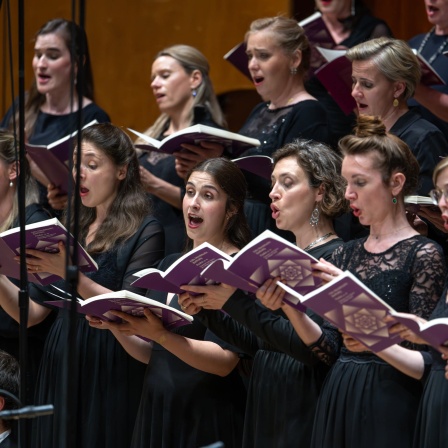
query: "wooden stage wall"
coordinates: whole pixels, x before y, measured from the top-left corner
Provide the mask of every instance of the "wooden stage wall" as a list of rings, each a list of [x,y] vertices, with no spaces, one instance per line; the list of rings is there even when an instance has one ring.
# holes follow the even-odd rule
[[[131,0],[125,1],[95,0],[86,2],[86,27],[94,71],[96,100],[110,115],[115,124],[142,130],[152,123],[159,113],[150,90],[150,70],[153,56],[161,49],[172,44],[181,43],[195,46],[205,54],[211,65],[211,77],[218,94],[237,89],[251,89],[251,83],[221,57],[241,40],[251,21],[257,18],[279,14],[291,15],[294,11],[297,20],[306,16],[313,10],[314,0],[297,0],[293,2],[285,0],[182,0]],[[407,39],[415,34],[429,29],[422,0],[365,0],[375,14],[388,22],[396,37]],[[48,0],[41,2],[25,0],[25,55],[26,59],[25,86],[29,85],[32,79],[33,36],[37,29],[50,18],[58,17],[71,18],[70,2],[62,0]],[[0,14],[1,25],[0,68],[0,117],[11,104],[11,93],[7,41],[6,5],[4,0]],[[17,2],[10,0],[15,64],[14,76],[15,90],[17,95]]]

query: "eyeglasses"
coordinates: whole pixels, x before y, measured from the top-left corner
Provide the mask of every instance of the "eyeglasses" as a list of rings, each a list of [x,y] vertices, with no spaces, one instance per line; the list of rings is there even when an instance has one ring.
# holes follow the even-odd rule
[[[442,195],[447,201],[448,199],[448,185],[441,189],[437,188],[430,191],[429,194],[432,200],[434,205],[438,205],[439,201],[442,199]]]

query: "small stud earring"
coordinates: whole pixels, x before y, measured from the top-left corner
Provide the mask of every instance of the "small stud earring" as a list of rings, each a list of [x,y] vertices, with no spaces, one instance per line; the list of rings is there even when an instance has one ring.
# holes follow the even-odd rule
[[[12,188],[13,186],[14,185],[12,179],[9,184],[9,187]]]
[[[192,95],[194,99],[197,95],[197,90],[196,89],[192,89]]]
[[[290,74],[293,76],[297,74],[297,69],[296,67],[292,67],[290,70]]]
[[[397,200],[396,197],[393,197],[392,199],[392,203],[395,204],[397,204]]]

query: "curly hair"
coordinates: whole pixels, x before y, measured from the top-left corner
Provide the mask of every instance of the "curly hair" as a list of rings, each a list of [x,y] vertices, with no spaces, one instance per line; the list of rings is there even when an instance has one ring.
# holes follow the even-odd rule
[[[310,188],[318,188],[323,186],[324,192],[323,198],[320,203],[320,207],[323,214],[330,218],[336,217],[348,210],[348,203],[344,196],[346,183],[341,174],[341,170],[342,160],[341,156],[328,146],[323,143],[311,140],[303,139],[297,139],[274,152],[273,157],[274,167],[282,159],[289,157],[294,157],[299,165],[307,175]]]

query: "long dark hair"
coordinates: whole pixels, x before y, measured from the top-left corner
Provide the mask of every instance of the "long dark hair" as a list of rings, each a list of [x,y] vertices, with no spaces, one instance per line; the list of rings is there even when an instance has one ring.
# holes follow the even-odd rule
[[[87,37],[85,33],[76,23],[60,18],[56,18],[45,23],[36,33],[35,40],[40,36],[48,34],[56,34],[61,37],[70,53],[72,64],[76,64],[78,68],[75,88],[76,90],[77,81],[83,72],[83,95],[94,102],[94,92],[93,77],[88,46]],[[45,103],[45,96],[38,91],[35,79],[34,80],[28,92],[25,107],[25,126],[27,135],[32,136],[35,124],[40,107]]]
[[[232,162],[225,158],[212,158],[202,162],[192,169],[186,178],[186,182],[194,172],[203,172],[212,176],[214,180],[227,195],[226,212],[232,210],[233,214],[229,219],[226,228],[226,234],[228,239],[232,244],[240,249],[246,245],[251,239],[251,233],[244,212],[244,201],[246,196],[247,184],[244,176],[239,168]],[[192,241],[188,238],[186,249],[189,250],[192,248]]]
[[[115,245],[117,241],[124,242],[134,234],[144,219],[151,211],[149,200],[141,184],[138,159],[132,142],[127,134],[119,128],[109,123],[104,123],[91,126],[82,131],[81,143],[89,143],[101,151],[118,167],[127,166],[127,172],[125,178],[120,182],[116,196],[109,208],[107,216],[96,233],[95,238],[86,248],[92,253],[105,251]],[[80,229],[79,238],[84,244],[90,227],[96,217],[96,209],[87,207],[81,203],[79,217]],[[71,229],[74,224],[72,217]]]

